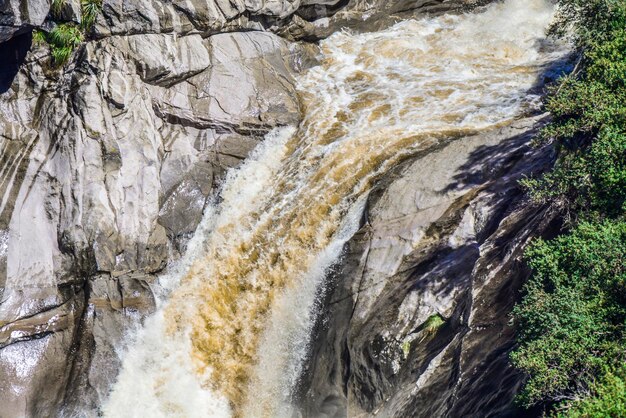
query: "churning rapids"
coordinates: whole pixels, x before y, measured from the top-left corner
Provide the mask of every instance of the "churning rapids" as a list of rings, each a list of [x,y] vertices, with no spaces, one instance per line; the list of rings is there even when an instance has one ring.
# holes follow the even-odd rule
[[[316,295],[324,284],[325,271],[339,258],[343,245],[357,229],[367,193],[379,178],[402,159],[434,148],[442,143],[505,125],[535,106],[539,98],[531,93],[545,67],[564,56],[565,49],[545,40],[545,30],[554,15],[552,5],[546,0],[509,0],[492,5],[478,13],[403,21],[384,31],[364,34],[337,33],[322,43],[322,64],[308,71],[298,82],[304,120],[300,125],[271,132],[242,167],[229,173],[223,185],[219,202],[209,207],[184,259],[161,279],[169,294],[155,315],[148,319],[124,355],[123,369],[103,410],[106,417],[291,417],[290,394],[300,374],[316,309]]]

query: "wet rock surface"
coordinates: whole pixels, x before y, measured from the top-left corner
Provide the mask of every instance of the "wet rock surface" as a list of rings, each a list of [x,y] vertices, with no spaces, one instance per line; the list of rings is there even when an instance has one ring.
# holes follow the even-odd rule
[[[157,276],[179,257],[226,169],[238,165],[272,128],[299,123],[301,116],[293,76],[315,63],[316,46],[305,42],[323,38],[343,26],[372,28],[405,11],[438,12],[474,3],[470,1],[252,0],[194,2],[105,0],[90,41],[82,45],[64,68],[52,68],[48,47],[31,44],[29,30],[47,23],[50,2],[9,0],[0,5],[0,46],[17,54],[3,64],[0,97],[0,410],[0,417],[49,416],[94,416],[117,375],[122,339],[154,311]],[[303,403],[310,416],[427,416],[469,416],[480,411],[506,411],[521,379],[506,364],[512,333],[507,316],[525,273],[518,258],[530,235],[547,229],[552,218],[540,208],[524,208],[515,182],[523,173],[544,167],[550,160],[548,153],[531,153],[525,144],[534,121],[501,132],[452,143],[438,153],[407,163],[384,182],[371,200],[365,227],[351,242],[314,343],[312,365],[303,383]],[[438,314],[445,323],[434,331],[423,325]]]
[[[9,90],[2,95],[0,123],[3,127],[0,156],[2,175],[0,229],[0,399],[3,417],[42,416],[77,413],[90,415],[101,403],[116,376],[124,333],[138,325],[156,307],[153,293],[156,277],[184,248],[199,221],[204,207],[226,169],[240,163],[268,131],[278,126],[298,123],[300,117],[293,77],[316,52],[315,47],[293,44],[267,32],[236,32],[203,38],[198,35],[153,34],[108,37],[85,44],[69,65],[59,70],[49,67],[47,48],[36,45],[27,55]]]
[[[309,417],[393,416],[398,417],[473,417],[521,415],[512,402],[524,378],[511,367],[507,357],[514,346],[514,329],[508,316],[519,296],[520,287],[529,273],[521,260],[523,250],[531,237],[552,233],[557,227],[556,217],[545,208],[528,205],[516,182],[523,176],[539,172],[551,164],[550,149],[530,149],[528,143],[544,120],[538,117],[519,121],[496,132],[458,140],[447,145],[437,152],[408,161],[372,193],[363,228],[351,241],[334,277],[313,339],[309,365],[299,389],[300,403]]]

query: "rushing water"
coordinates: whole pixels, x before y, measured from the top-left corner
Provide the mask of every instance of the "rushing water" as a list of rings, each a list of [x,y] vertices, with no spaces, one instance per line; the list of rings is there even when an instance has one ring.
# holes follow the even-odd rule
[[[229,173],[221,191],[221,204],[209,208],[180,268],[168,277],[173,293],[154,316],[149,319],[126,354],[119,379],[104,410],[106,416],[259,417],[291,416],[289,394],[299,375],[315,313],[315,298],[327,270],[339,256],[343,245],[356,230],[364,199],[375,181],[401,159],[444,142],[507,124],[539,99],[529,92],[546,66],[563,55],[563,50],[545,40],[544,32],[554,13],[549,2],[542,0],[506,0],[475,14],[404,21],[384,31],[366,34],[337,33],[322,43],[323,64],[309,71],[298,81],[305,117],[300,127],[273,131],[241,168]]]

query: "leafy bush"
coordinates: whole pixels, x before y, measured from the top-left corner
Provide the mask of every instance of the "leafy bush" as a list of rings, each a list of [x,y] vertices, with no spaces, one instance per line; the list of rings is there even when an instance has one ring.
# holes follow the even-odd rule
[[[546,107],[553,115],[553,120],[537,140],[540,144],[552,142],[560,155],[554,169],[539,178],[522,181],[534,200],[557,205],[569,216],[570,231],[551,241],[537,240],[525,253],[534,274],[525,286],[523,301],[514,308],[513,317],[518,326],[519,347],[512,355],[513,363],[526,373],[529,379],[520,397],[523,404],[567,402],[555,405],[559,417],[626,417],[625,368],[626,350],[626,0],[557,0],[560,9],[553,33],[561,35],[572,34],[581,56],[576,73],[564,78],[549,91]]]
[[[617,364],[623,359],[626,313],[626,223],[607,221],[600,224],[583,222],[570,233],[549,241],[537,240],[526,252],[534,274],[524,287],[525,297],[514,309],[514,316],[520,329],[518,340],[521,346],[512,356],[513,363],[531,375],[522,395],[523,402],[528,406],[543,400],[573,399],[587,393],[596,376],[605,368]]]
[[[623,417],[626,410],[626,366],[623,365],[615,371],[608,371],[599,382],[595,383],[592,388],[594,395],[585,399],[567,404],[567,412],[558,414],[558,418],[616,418]]]
[[[589,43],[583,57],[585,64],[583,75],[566,77],[557,87],[552,89],[546,107],[555,119],[542,133],[540,142],[555,141],[561,156],[554,170],[540,179],[528,179],[523,182],[536,200],[556,200],[569,210],[576,211],[589,209],[616,216],[623,212],[623,207],[626,200],[626,27],[612,32],[611,38],[601,42]]]
[[[556,20],[551,29],[552,34],[563,36],[573,33],[579,45],[601,39],[603,34],[608,34],[614,29],[623,28],[626,24],[626,7],[623,0],[557,0],[558,7]]]

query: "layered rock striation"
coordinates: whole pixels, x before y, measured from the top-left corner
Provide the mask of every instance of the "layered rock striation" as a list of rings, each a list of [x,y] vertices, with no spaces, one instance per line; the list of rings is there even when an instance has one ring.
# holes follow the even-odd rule
[[[393,172],[371,193],[362,228],[348,244],[346,255],[336,268],[312,343],[309,365],[299,389],[299,401],[307,417],[456,417],[523,416],[523,411],[516,410],[513,400],[525,378],[509,363],[509,354],[515,344],[515,330],[510,321],[510,311],[519,298],[521,286],[530,273],[522,260],[523,250],[533,236],[553,234],[559,225],[558,216],[547,208],[529,203],[517,184],[521,178],[541,172],[551,165],[553,156],[549,148],[533,149],[528,144],[545,121],[545,115],[520,120],[505,128],[449,143],[436,152],[411,159]]]
[[[272,127],[299,123],[299,108],[292,77],[309,55],[306,47],[293,44],[266,32],[233,32],[203,38],[198,35],[154,34],[106,37],[86,44],[69,66],[57,71],[46,66],[45,47],[33,48],[8,92],[3,95],[2,114],[2,214],[0,219],[2,303],[0,307],[0,401],[7,416],[33,416],[74,404],[80,412],[97,406],[115,377],[117,353],[124,330],[154,309],[154,277],[179,253],[199,222],[205,204],[224,169],[237,165]]]
[[[301,118],[294,76],[315,63],[316,41],[343,26],[368,27],[385,24],[393,14],[414,10],[438,12],[473,3],[469,1],[249,0],[203,2],[106,0],[89,36],[64,67],[52,67],[48,47],[30,42],[33,27],[52,27],[49,1],[6,1],[0,7],[0,49],[7,58],[0,73],[0,338],[0,416],[95,416],[117,375],[123,338],[156,308],[157,275],[181,255],[226,169],[238,165],[268,132],[275,127],[298,124]],[[552,159],[545,150],[532,153],[525,145],[537,121],[531,120],[492,135],[450,144],[437,153],[408,162],[388,177],[371,200],[365,226],[351,242],[314,342],[311,365],[302,383],[302,404],[309,415],[456,416],[507,409],[521,379],[505,362],[513,334],[507,315],[526,272],[518,258],[530,236],[548,229],[552,218],[544,209],[524,206],[516,182],[523,174],[547,166]],[[68,19],[80,21],[79,2],[68,0]],[[436,315],[443,321],[435,330],[425,325]],[[425,169],[434,174],[421,178]]]

